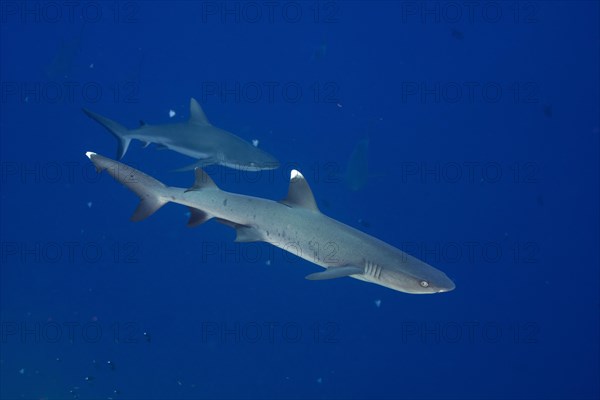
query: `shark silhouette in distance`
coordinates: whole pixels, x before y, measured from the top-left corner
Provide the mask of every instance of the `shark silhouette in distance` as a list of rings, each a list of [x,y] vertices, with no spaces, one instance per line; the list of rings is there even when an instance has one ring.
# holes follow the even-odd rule
[[[151,215],[166,203],[173,202],[187,206],[191,212],[188,226],[196,226],[212,219],[234,228],[237,242],[266,242],[323,267],[327,270],[307,275],[308,280],[324,280],[348,276],[403,292],[415,294],[426,294],[452,291],[456,286],[443,272],[412,256],[382,241],[328,217],[319,211],[310,187],[300,172],[292,170],[287,197],[279,202],[266,199],[231,193],[221,190],[202,169],[196,168],[194,185],[189,189],[170,187],[135,169],[119,162],[88,151],[87,156],[93,163],[98,171],[106,170],[114,178],[136,194],[141,200],[131,220],[140,221]]]
[[[369,138],[367,137],[358,141],[354,148],[350,158],[347,164],[345,175],[345,181],[349,188],[354,191],[357,191],[363,188],[367,183],[369,177],[368,158]]]
[[[152,143],[158,144],[159,148],[166,148],[199,160],[192,164],[177,171],[191,170],[195,168],[216,164],[236,169],[250,171],[256,171],[279,168],[279,163],[275,157],[262,150],[231,133],[214,126],[209,122],[200,105],[195,99],[191,97],[190,104],[190,116],[188,122],[156,125],[146,124],[142,122],[139,128],[130,130],[114,121],[86,109],[82,109],[86,115],[98,122],[117,138],[119,144],[118,148],[117,157],[120,161],[126,153],[131,140],[136,139],[142,141],[145,147]]]

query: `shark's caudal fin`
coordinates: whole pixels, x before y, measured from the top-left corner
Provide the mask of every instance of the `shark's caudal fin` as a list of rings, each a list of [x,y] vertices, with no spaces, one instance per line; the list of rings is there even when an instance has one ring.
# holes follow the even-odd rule
[[[117,138],[118,142],[117,159],[121,160],[125,154],[127,150],[131,140],[131,138],[127,137],[128,129],[122,125],[117,122],[110,119],[102,116],[84,108],[81,110],[89,117],[93,119],[102,125],[112,134]]]
[[[115,179],[134,192],[141,200],[136,210],[130,219],[133,221],[140,221],[151,215],[169,201],[161,197],[167,187],[159,181],[127,165],[92,152],[87,152],[86,155],[95,165],[98,172],[105,170]]]

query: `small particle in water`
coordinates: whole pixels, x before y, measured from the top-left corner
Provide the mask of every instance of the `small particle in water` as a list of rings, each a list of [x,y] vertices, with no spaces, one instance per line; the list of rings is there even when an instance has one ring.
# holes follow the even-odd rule
[[[20,374],[24,374],[25,373],[25,369],[23,368],[22,367],[19,371]]]
[[[381,304],[381,300],[379,299],[375,300],[374,302],[377,308],[379,308]]]
[[[93,207],[92,206],[92,202],[91,201],[87,202],[88,209],[89,208]]]
[[[87,382],[90,382],[94,380],[94,377],[92,376],[87,376],[83,379]]]
[[[317,383],[321,384],[323,380],[322,379],[320,376],[317,380]]]
[[[265,266],[270,266],[271,264],[271,260],[266,260],[265,264],[267,265]]]
[[[338,108],[343,108],[343,105],[340,103],[338,103],[336,104]]]
[[[464,35],[463,32],[456,29],[452,29],[451,33],[454,38],[460,40],[464,39]]]
[[[177,384],[180,386],[182,386],[182,382],[178,380],[177,379]]]
[[[370,222],[361,218],[359,218],[358,221],[358,223],[364,227],[369,228],[371,226]]]
[[[108,365],[110,369],[114,371],[116,368],[115,364],[111,361],[109,361],[111,360],[107,361],[107,365]]]
[[[170,111],[169,109],[169,117],[172,118],[176,115],[176,112],[175,111],[171,109]]]
[[[147,342],[151,342],[151,336],[148,332],[144,332],[143,335]]]
[[[259,143],[259,140],[258,139],[254,139],[253,138],[252,143],[254,147],[258,147]]]
[[[89,66],[90,69],[93,69],[94,67],[94,63],[91,63]]]

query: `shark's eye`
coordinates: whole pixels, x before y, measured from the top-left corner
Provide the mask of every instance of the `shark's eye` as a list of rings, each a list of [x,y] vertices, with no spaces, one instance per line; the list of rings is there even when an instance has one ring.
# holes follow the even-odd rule
[[[429,287],[429,283],[427,281],[423,280],[419,282],[419,283],[421,287],[425,288]]]

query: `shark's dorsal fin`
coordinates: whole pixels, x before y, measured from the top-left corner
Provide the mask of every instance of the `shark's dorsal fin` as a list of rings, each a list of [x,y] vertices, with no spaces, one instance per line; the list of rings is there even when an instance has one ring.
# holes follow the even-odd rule
[[[312,210],[313,211],[319,212],[315,199],[309,185],[301,173],[296,170],[291,170],[290,182],[287,197],[279,203],[281,203],[291,207],[300,207]]]
[[[190,103],[190,112],[189,123],[193,124],[204,125],[211,125],[207,118],[200,105],[194,98],[191,98]]]
[[[209,175],[204,171],[200,168],[195,168],[195,181],[192,187],[184,191],[187,192],[192,191],[196,191],[209,188],[212,189],[219,189],[215,183]]]

